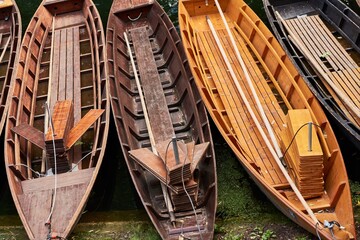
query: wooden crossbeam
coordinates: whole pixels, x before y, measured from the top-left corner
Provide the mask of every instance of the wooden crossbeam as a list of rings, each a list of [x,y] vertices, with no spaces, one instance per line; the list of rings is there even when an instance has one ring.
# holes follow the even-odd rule
[[[27,124],[22,124],[12,128],[11,131],[12,131],[20,136],[34,144],[44,150],[45,150],[44,133],[37,129]]]
[[[104,111],[103,109],[91,109],[69,132],[66,143],[66,149],[67,149],[71,148],[82,135],[86,132],[89,127],[94,124],[97,119],[101,116]]]

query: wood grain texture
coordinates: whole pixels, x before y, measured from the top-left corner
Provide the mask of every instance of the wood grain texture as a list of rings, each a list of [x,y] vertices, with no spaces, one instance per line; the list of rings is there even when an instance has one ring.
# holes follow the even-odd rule
[[[233,79],[220,53],[220,49],[210,31],[206,18],[210,18],[236,76],[257,118],[260,119],[260,114],[255,106],[255,102],[240,66],[239,62],[235,55],[219,13],[215,6],[214,1],[209,1],[207,6],[203,1],[193,1],[184,0],[179,2],[179,24],[185,49],[196,84],[207,108],[211,116],[222,135],[255,182],[277,207],[291,219],[296,215],[297,223],[314,234],[317,232],[314,226],[314,219],[303,209],[303,205],[295,195],[295,190],[291,189],[277,166],[275,157],[269,154],[269,150],[265,145],[259,131],[255,126],[236,87]],[[309,167],[315,171],[305,173],[318,178],[310,182],[316,185],[315,193],[316,197],[312,196],[305,202],[314,211],[332,209],[338,220],[347,226],[346,231],[338,230],[334,231],[335,235],[342,239],[354,239],[355,235],[351,204],[351,200],[348,181],[345,185],[338,185],[348,180],[342,157],[339,153],[335,136],[321,107],[287,55],[271,33],[244,1],[232,0],[219,1],[250,76],[266,115],[275,132],[277,140],[280,142],[283,132],[291,127],[286,121],[286,116],[290,111],[305,110],[310,112],[310,118],[306,119],[320,126],[315,128],[319,143],[316,147],[316,158],[320,154],[314,165],[308,160],[303,166]],[[325,239],[332,239],[332,234],[327,230],[323,229],[318,232]],[[309,142],[304,135],[295,145],[300,145],[300,149]],[[337,58],[332,60],[334,64],[347,63],[343,58]],[[304,168],[294,169],[288,164],[288,172],[299,170],[299,174]],[[309,193],[305,183],[302,189],[305,194]],[[347,208],[350,215],[343,214],[343,208]],[[290,145],[288,141],[284,149]],[[266,124],[261,123],[264,129]],[[301,162],[299,157],[296,162]]]

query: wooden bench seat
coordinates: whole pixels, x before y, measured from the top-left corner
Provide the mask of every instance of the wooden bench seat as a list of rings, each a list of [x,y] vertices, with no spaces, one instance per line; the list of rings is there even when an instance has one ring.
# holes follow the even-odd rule
[[[175,135],[170,114],[168,108],[157,67],[152,50],[151,44],[148,35],[148,31],[146,27],[142,27],[131,30],[130,34],[132,39],[135,50],[135,54],[139,71],[142,86],[151,128],[154,136],[155,143],[159,143],[170,139]]]

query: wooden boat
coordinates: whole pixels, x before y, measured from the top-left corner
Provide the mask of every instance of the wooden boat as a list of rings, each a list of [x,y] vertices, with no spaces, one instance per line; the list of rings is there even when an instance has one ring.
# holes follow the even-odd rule
[[[209,1],[183,0],[179,2],[179,22],[182,39],[196,83],[207,109],[219,130],[244,167],[258,186],[274,204],[279,209],[292,220],[310,232],[318,235],[323,239],[333,239],[333,233],[336,239],[355,239],[355,233],[350,190],[342,155],[331,127],[320,105],[275,38],[262,22],[244,1],[236,0]]]
[[[158,232],[163,239],[178,239],[182,237],[194,239],[212,239],[213,234],[217,196],[215,158],[206,111],[191,75],[182,45],[176,29],[160,5],[156,1],[140,0],[135,2],[131,1],[114,1],[111,8],[107,28],[107,44],[111,105],[121,145],[131,177],[144,206]]]
[[[81,216],[98,173],[103,157],[107,139],[110,107],[108,96],[105,49],[104,48],[105,39],[101,20],[94,4],[89,0],[44,0],[31,20],[25,33],[18,59],[13,93],[11,97],[5,136],[5,158],[7,175],[13,199],[29,239],[66,239]]]
[[[354,145],[360,151],[360,85],[359,81],[360,61],[360,44],[359,40],[360,30],[360,17],[341,1],[335,0],[287,1],[263,0],[268,19],[276,37],[304,79],[325,110],[331,123],[347,138],[349,143]],[[293,38],[299,40],[294,43]],[[278,12],[279,18],[274,12]]]
[[[22,26],[21,21],[21,16],[18,8],[14,0],[5,0],[0,3],[1,14],[0,15],[0,133],[2,133],[2,130],[5,124],[8,106],[8,97],[12,84],[11,80],[14,73],[14,64],[18,56],[17,54],[21,43]]]

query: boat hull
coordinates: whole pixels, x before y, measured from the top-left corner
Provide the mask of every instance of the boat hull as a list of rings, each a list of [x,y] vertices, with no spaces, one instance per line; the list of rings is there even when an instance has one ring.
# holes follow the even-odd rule
[[[282,14],[286,12],[286,9],[292,9],[290,14],[283,15],[284,19],[295,17],[297,15],[309,15],[318,14],[323,21],[332,26],[334,32],[342,37],[347,43],[345,48],[350,48],[354,49],[349,54],[355,56],[355,60],[359,57],[360,46],[357,41],[357,37],[360,33],[359,27],[360,25],[360,18],[347,6],[340,1],[335,0],[315,1],[297,1],[292,3],[284,1],[283,2],[263,0],[265,11],[275,35],[282,46],[290,57],[292,61],[307,83],[310,88],[321,104],[331,122],[340,133],[339,136],[344,136],[348,143],[354,146],[358,151],[360,148],[360,130],[357,124],[355,124],[344,114],[343,109],[334,99],[332,95],[321,82],[321,80],[317,74],[309,65],[308,60],[304,57],[303,53],[295,50],[296,48],[293,43],[288,37],[284,29],[279,21],[275,16],[275,11],[281,10],[278,12]],[[296,8],[295,5],[301,6],[303,7]]]
[[[5,136],[5,161],[8,180],[14,202],[29,239],[67,238],[81,216],[99,171],[104,154],[108,133],[110,106],[108,99],[107,75],[105,65],[106,56],[103,50],[105,40],[100,18],[94,4],[90,1],[45,0],[39,7],[26,30],[16,68],[13,93],[10,97],[10,104]],[[64,136],[60,136],[61,131]]]
[[[246,170],[258,186],[274,204],[280,210],[292,220],[316,236],[317,232],[324,239],[333,239],[330,230],[318,226],[310,216],[312,211],[316,220],[324,224],[324,220],[335,219],[347,230],[333,230],[339,239],[355,239],[355,229],[352,212],[350,190],[345,167],[341,153],[334,134],[324,112],[312,93],[272,34],[250,8],[242,1],[228,1],[218,1],[244,64],[237,57],[228,33],[214,1],[179,1],[179,23],[182,37],[191,69],[201,96],[214,122],[222,135]],[[309,166],[314,171],[320,170],[319,185],[323,184],[324,189],[314,195],[306,196],[310,193],[301,190],[302,183],[297,180],[303,177],[289,158],[289,148],[297,151],[286,138],[286,131],[291,125],[291,115],[297,112],[302,113],[296,118],[300,120],[307,110],[311,120],[318,126],[318,135],[323,154],[318,165],[313,161]],[[281,162],[270,143],[270,128],[274,130],[274,138],[280,145],[281,154],[285,155],[285,162]],[[266,116],[262,117],[255,97],[257,96]],[[306,205],[299,202],[299,195],[305,198]],[[271,127],[267,128],[264,118],[268,119]],[[286,164],[287,171],[280,169]],[[308,146],[304,142],[297,146]],[[252,84],[256,94],[250,89]],[[310,211],[304,209],[309,205]],[[260,129],[267,131],[262,134]]]
[[[209,125],[205,109],[192,77],[189,73],[188,64],[178,35],[174,26],[159,4],[155,1],[139,1],[135,4],[127,1],[114,1],[110,12],[107,29],[107,52],[109,60],[109,69],[112,110],[121,145],[129,171],[136,189],[149,216],[161,237],[165,239],[178,239],[181,234],[192,239],[200,239],[200,235],[205,239],[212,239],[213,235],[217,197],[215,158]],[[136,57],[135,62],[139,69],[139,74],[145,97],[147,109],[157,107],[147,102],[154,98],[162,96],[166,97],[155,102],[162,107],[158,111],[159,116],[164,116],[161,121],[150,120],[158,117],[153,115],[152,110],[148,110],[150,124],[155,140],[168,136],[167,132],[174,131],[178,141],[188,143],[193,141],[197,144],[210,143],[204,158],[197,167],[197,181],[199,188],[198,199],[194,201],[195,213],[193,209],[178,210],[175,204],[175,226],[171,223],[159,180],[147,169],[134,160],[129,152],[134,153],[138,150],[154,149],[150,136],[150,131],[146,122],[133,70],[123,33],[127,33],[131,46]],[[142,41],[146,44],[151,44],[150,60],[143,64],[138,55],[149,50],[136,45],[136,41]],[[154,72],[153,83],[146,83],[145,79],[141,79],[142,73],[150,63],[157,66],[148,70]],[[166,119],[171,119],[166,128],[161,128]],[[134,37],[138,34],[144,34],[140,39]],[[188,197],[184,197],[184,202],[189,202]],[[158,134],[160,128],[164,130],[162,134]],[[161,105],[165,98],[166,106]],[[198,217],[199,221],[195,220],[194,215]],[[152,90],[157,93],[148,94]],[[159,78],[160,83],[155,79]],[[169,141],[168,137],[165,141]]]

